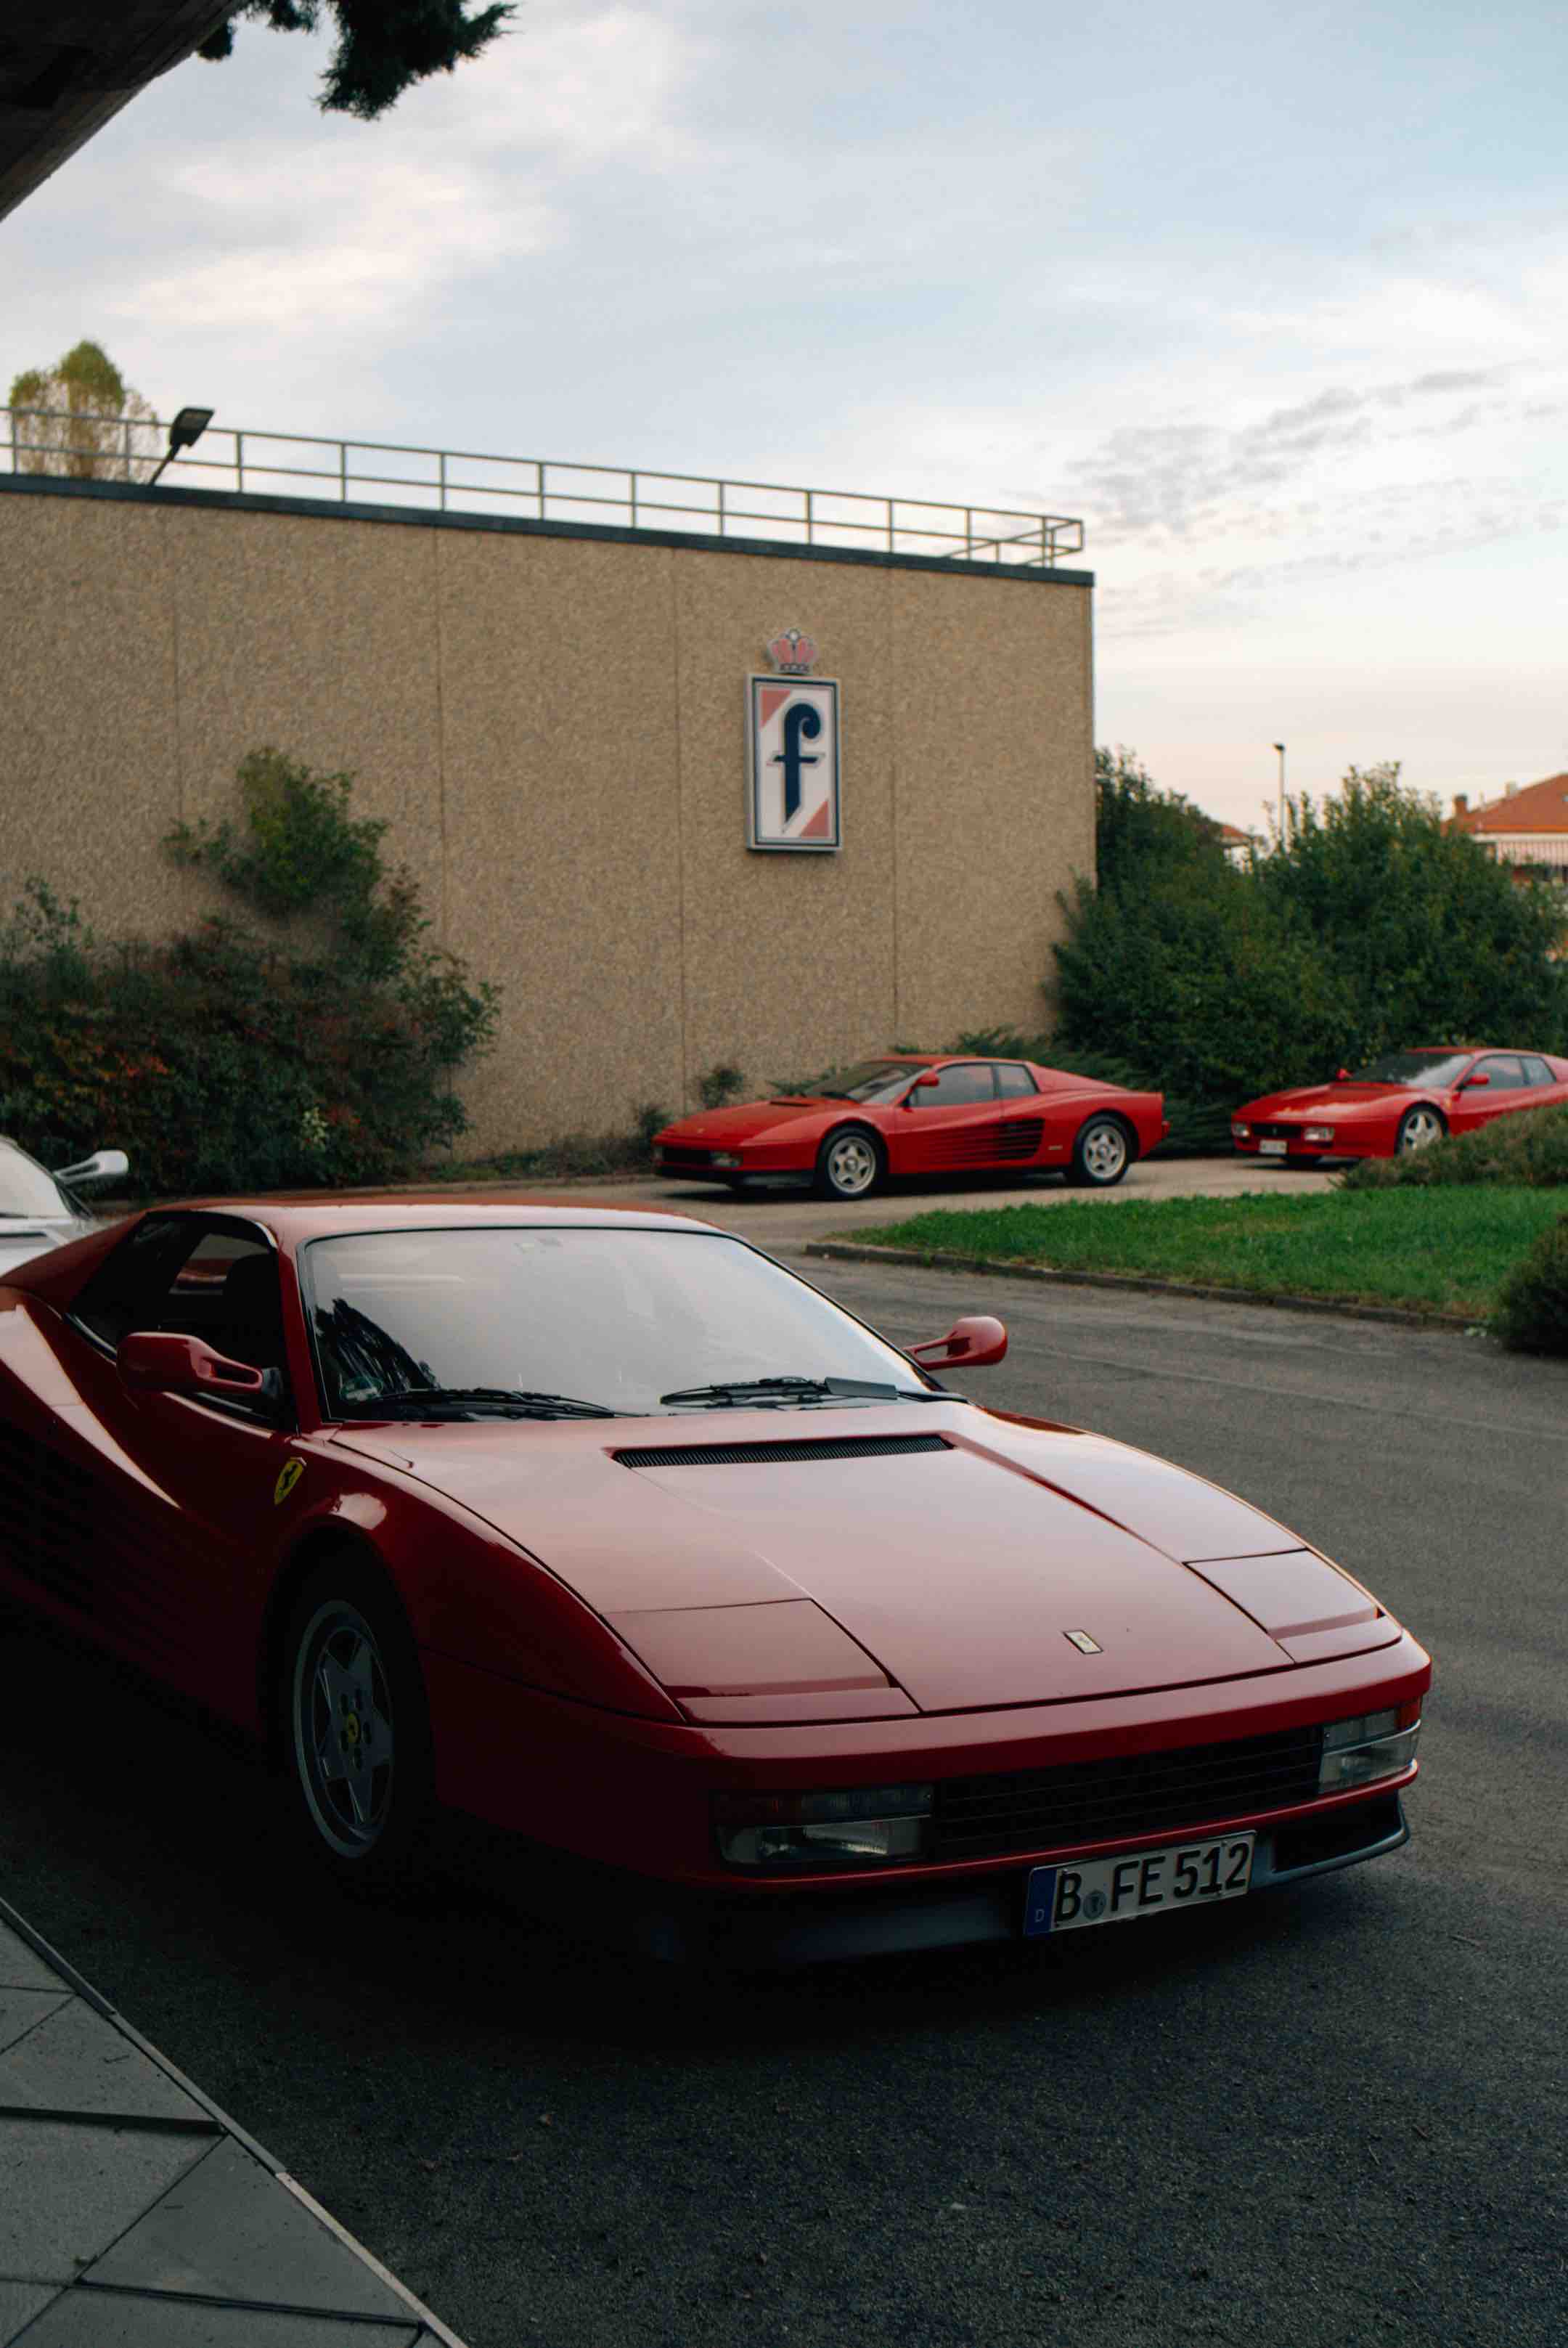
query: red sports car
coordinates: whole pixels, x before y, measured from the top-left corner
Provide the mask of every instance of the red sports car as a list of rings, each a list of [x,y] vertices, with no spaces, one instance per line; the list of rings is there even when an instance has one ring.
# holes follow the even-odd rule
[[[1447,1134],[1469,1131],[1494,1117],[1568,1101],[1568,1060],[1539,1054],[1439,1045],[1390,1053],[1355,1072],[1341,1070],[1333,1083],[1286,1089],[1250,1102],[1235,1111],[1231,1128],[1234,1148],[1242,1154],[1297,1160],[1390,1157],[1424,1147]]]
[[[272,1746],[302,1838],[349,1885],[395,1879],[425,1850],[442,1807],[509,1834],[519,1887],[542,1880],[646,1950],[794,1957],[1042,1935],[1203,1905],[1337,1868],[1401,1845],[1429,1657],[1361,1585],[1260,1511],[1180,1468],[1080,1429],[992,1413],[944,1388],[923,1364],[966,1368],[1001,1357],[1006,1331],[981,1317],[903,1353],[745,1241],[681,1216],[360,1200],[160,1209],[33,1261],[0,1288],[0,1593],[91,1641]]]
[[[958,1056],[890,1055],[825,1079],[818,1090],[693,1114],[671,1125],[654,1138],[655,1162],[660,1171],[740,1187],[751,1178],[807,1177],[823,1195],[848,1200],[867,1196],[887,1178],[986,1170],[1061,1170],[1070,1181],[1103,1188],[1120,1182],[1132,1162],[1155,1147],[1168,1131],[1161,1093],[1138,1092],[1022,1061]]]

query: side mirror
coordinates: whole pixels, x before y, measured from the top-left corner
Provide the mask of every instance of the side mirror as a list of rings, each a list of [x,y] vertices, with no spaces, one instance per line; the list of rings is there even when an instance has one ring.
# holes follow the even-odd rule
[[[924,1366],[935,1370],[988,1365],[1002,1359],[1008,1351],[1008,1332],[1000,1320],[988,1314],[960,1317],[944,1338],[907,1347],[908,1357]]]
[[[263,1370],[221,1355],[195,1337],[173,1333],[142,1332],[127,1334],[117,1350],[117,1367],[128,1387],[205,1397],[274,1402],[282,1399],[282,1375],[274,1367]]]
[[[1348,1068],[1341,1066],[1337,1072],[1334,1082],[1344,1082],[1351,1080],[1351,1073]]]
[[[125,1152],[118,1149],[98,1150],[85,1160],[58,1170],[55,1179],[67,1184],[79,1185],[120,1178],[128,1172],[129,1160]]]
[[[915,1096],[920,1090],[936,1086],[939,1081],[939,1072],[927,1070],[917,1076],[903,1101],[904,1107],[912,1107],[915,1104]]]
[[[1488,1073],[1476,1073],[1466,1077],[1461,1084],[1460,1089],[1467,1089],[1490,1086],[1491,1079]]]

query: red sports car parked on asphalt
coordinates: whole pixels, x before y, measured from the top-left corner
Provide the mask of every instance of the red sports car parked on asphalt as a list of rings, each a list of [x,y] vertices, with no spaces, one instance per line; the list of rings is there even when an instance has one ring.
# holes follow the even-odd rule
[[[1342,1866],[1401,1845],[1429,1658],[1361,1586],[1262,1512],[1174,1466],[1079,1429],[995,1414],[940,1387],[916,1357],[951,1370],[1000,1358],[1006,1332],[982,1318],[904,1354],[744,1241],[683,1218],[512,1206],[354,1202],[162,1209],[36,1259],[0,1284],[0,1591],[272,1744],[303,1838],[350,1885],[395,1878],[422,1851],[439,1805],[512,1833],[519,1886],[551,1876],[644,1949],[797,1956],[1037,1936],[1204,1905]]]
[[[973,1170],[1061,1170],[1070,1181],[1105,1188],[1120,1181],[1132,1162],[1158,1145],[1167,1131],[1162,1094],[1139,1092],[1026,1062],[959,1056],[889,1055],[825,1080],[821,1090],[693,1114],[669,1126],[654,1138],[655,1164],[661,1172],[740,1186],[752,1177],[806,1176],[824,1195],[849,1200],[868,1195],[889,1176],[938,1175]]]
[[[1234,1148],[1242,1154],[1292,1159],[1354,1159],[1391,1156],[1421,1148],[1449,1133],[1467,1132],[1496,1117],[1568,1101],[1568,1060],[1537,1054],[1440,1045],[1389,1053],[1356,1072],[1342,1071],[1332,1083],[1291,1088],[1249,1102],[1235,1112],[1231,1129]]]

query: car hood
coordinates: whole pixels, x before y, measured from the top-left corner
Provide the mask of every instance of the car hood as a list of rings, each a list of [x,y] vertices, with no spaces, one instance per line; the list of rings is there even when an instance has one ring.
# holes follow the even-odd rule
[[[856,1105],[804,1096],[749,1103],[716,1110],[694,1113],[665,1128],[656,1138],[658,1143],[673,1142],[689,1147],[721,1147],[777,1132],[803,1121],[816,1122],[832,1108],[855,1108]]]
[[[1072,1701],[1274,1671],[1395,1639],[1399,1630],[1365,1592],[1260,1511],[1170,1464],[1089,1434],[1027,1426],[958,1405],[786,1413],[749,1410],[603,1424],[343,1429],[338,1442],[412,1473],[498,1529],[571,1587],[632,1648],[692,1718],[716,1721],[857,1718]]]
[[[1286,1089],[1248,1103],[1235,1112],[1236,1118],[1247,1121],[1273,1119],[1292,1115],[1330,1111],[1341,1116],[1388,1110],[1408,1088],[1389,1085],[1332,1083]]]

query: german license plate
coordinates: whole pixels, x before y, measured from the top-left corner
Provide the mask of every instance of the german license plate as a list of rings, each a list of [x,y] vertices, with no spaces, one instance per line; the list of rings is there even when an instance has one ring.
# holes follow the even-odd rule
[[[1263,1138],[1259,1144],[1259,1152],[1263,1155],[1283,1157],[1287,1154],[1288,1144],[1286,1140],[1280,1138]]]
[[[1027,1886],[1024,1932],[1028,1938],[1127,1921],[1173,1909],[1205,1905],[1244,1895],[1249,1889],[1255,1836],[1251,1832],[1111,1859],[1032,1869]]]

